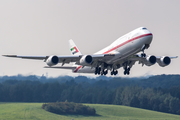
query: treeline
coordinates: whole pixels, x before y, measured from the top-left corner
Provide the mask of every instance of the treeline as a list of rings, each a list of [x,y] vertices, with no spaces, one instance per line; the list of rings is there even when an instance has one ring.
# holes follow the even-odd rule
[[[89,106],[82,105],[81,103],[65,102],[55,102],[53,103],[46,103],[42,105],[42,108],[46,110],[47,111],[58,114],[69,114],[73,115],[71,114],[80,115],[96,115],[96,110],[94,108],[90,108]]]
[[[169,113],[180,114],[180,86],[176,86],[168,88],[147,88],[135,85],[115,87],[114,88],[110,87],[113,83],[115,85],[118,81],[117,79],[111,81],[111,85],[101,85],[108,82],[107,81],[101,80],[96,82],[92,84],[85,82],[81,83],[77,83],[73,80],[62,83],[57,82],[49,83],[42,83],[38,81],[27,81],[7,80],[0,84],[0,102],[46,102],[44,103],[50,102],[54,102],[58,101],[63,102],[65,101],[78,103],[82,103],[105,104],[110,104],[123,105],[141,108]]]
[[[8,80],[29,81],[35,81],[43,83],[52,83],[56,82],[61,83],[65,83],[68,81],[74,80],[77,83],[86,83],[94,85],[98,85],[99,87],[116,88],[122,86],[136,86],[136,85],[140,86],[144,88],[150,87],[151,88],[159,88],[157,87],[165,88],[169,88],[175,86],[180,86],[180,75],[158,75],[145,78],[141,77],[135,78],[128,78],[116,77],[112,77],[100,76],[96,78],[89,78],[85,76],[79,76],[75,77],[67,76],[61,76],[54,78],[47,78],[44,76],[37,76],[33,75],[27,76],[17,75],[19,76],[4,76],[0,77],[0,83],[6,82]]]
[[[116,94],[114,104],[124,105],[128,106],[142,108],[157,111],[171,113],[176,114],[180,114],[180,101],[178,97],[180,97],[180,96],[175,97],[170,93],[176,89],[177,88],[171,88],[171,90],[167,90],[148,88],[144,89],[141,87],[133,86],[135,87],[131,87],[119,88],[116,90]],[[176,91],[179,92],[180,92],[180,91]],[[178,88],[180,88],[179,86]]]

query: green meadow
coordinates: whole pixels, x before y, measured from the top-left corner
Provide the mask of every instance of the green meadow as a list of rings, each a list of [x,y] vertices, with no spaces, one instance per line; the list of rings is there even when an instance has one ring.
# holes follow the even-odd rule
[[[0,120],[47,120],[94,120],[180,120],[180,115],[176,115],[164,113],[153,111],[136,108],[124,106],[116,105],[93,104],[84,104],[94,108],[96,109],[96,111],[97,115],[95,116],[72,115],[60,115],[51,113],[46,111],[41,108],[42,104],[43,103],[0,103]]]

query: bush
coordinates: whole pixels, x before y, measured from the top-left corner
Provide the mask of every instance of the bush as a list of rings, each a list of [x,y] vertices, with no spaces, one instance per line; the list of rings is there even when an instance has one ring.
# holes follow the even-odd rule
[[[68,114],[83,115],[95,115],[96,113],[95,109],[94,108],[90,108],[89,106],[82,105],[84,104],[69,102],[58,102],[54,103],[46,103],[42,105],[42,109],[43,109],[50,112],[58,114]]]

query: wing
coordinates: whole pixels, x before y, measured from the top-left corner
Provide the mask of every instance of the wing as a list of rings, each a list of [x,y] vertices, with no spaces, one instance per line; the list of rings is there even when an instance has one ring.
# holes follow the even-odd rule
[[[27,56],[13,55],[3,55],[1,56],[10,57],[19,58],[28,59],[32,59],[41,60],[46,59],[50,56]]]
[[[86,57],[89,56],[92,58],[93,62],[93,63],[85,65],[83,66],[91,66],[91,65],[96,63],[98,60],[98,62],[102,62],[106,61],[106,60],[111,58],[115,56],[115,54],[98,54],[100,55],[94,54],[96,55],[69,55],[53,56],[55,55],[49,56],[31,56],[15,55],[4,55],[2,56],[9,57],[17,58],[28,59],[41,60],[45,60],[43,61],[47,62],[49,58],[49,61],[53,61],[52,59],[54,58],[52,57],[57,58],[58,58],[58,63],[62,63],[64,65],[66,63],[74,62],[78,65],[83,65],[80,61],[81,59],[86,60]]]
[[[57,57],[59,58],[59,63],[66,63],[75,62],[79,61],[82,56],[78,55],[69,55],[65,56],[56,56]],[[48,58],[53,57],[55,56],[52,56],[30,56],[16,55],[4,55],[2,56],[9,57],[18,58],[27,59],[42,60],[44,60],[46,62]]]
[[[143,65],[145,65],[149,66],[154,65],[156,62],[160,65],[158,66],[164,67],[170,64],[171,63],[171,59],[174,59],[179,57],[177,56],[170,56],[172,57],[166,56],[159,56],[149,55],[145,57],[141,57],[141,55],[137,54],[128,59],[131,61],[136,61],[134,62],[138,61],[140,65],[141,63],[143,67]]]

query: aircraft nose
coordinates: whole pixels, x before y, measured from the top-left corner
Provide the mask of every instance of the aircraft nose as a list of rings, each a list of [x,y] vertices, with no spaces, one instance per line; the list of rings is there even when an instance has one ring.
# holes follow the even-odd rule
[[[146,41],[145,39],[146,43],[146,44],[150,44],[151,43],[153,38],[153,34],[151,33],[147,33],[146,36]]]
[[[141,32],[145,38],[145,42],[146,44],[150,44],[152,42],[153,36],[153,35],[147,28],[143,27],[141,28]]]

